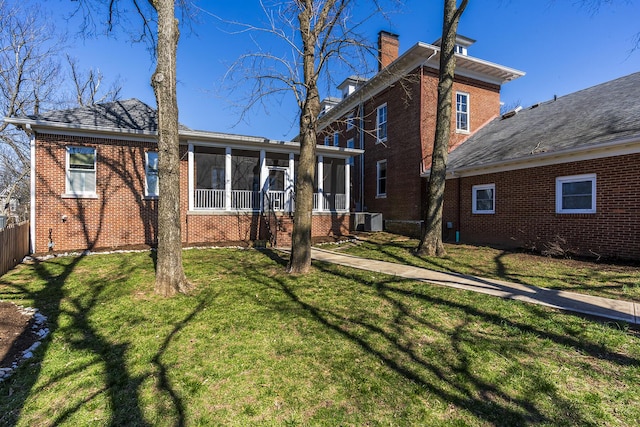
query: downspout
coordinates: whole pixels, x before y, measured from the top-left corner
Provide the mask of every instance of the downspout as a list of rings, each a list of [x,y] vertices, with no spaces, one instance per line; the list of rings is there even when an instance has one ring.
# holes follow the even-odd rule
[[[457,229],[455,233],[455,242],[460,244],[460,239],[461,217],[461,176],[458,176],[457,179],[457,216],[456,221]],[[455,177],[455,172],[452,171],[452,173]]]
[[[34,131],[32,129],[30,124],[26,124],[25,129],[26,133],[30,136],[30,253],[34,253],[36,248],[35,244],[36,234],[36,177],[35,173],[36,169],[36,149],[35,140],[36,136]]]
[[[359,184],[360,188],[359,195],[359,199],[360,211],[363,212],[364,210],[364,163],[365,159],[364,146],[364,102],[360,102],[359,109],[359,119],[360,123],[359,128],[359,148],[364,152],[360,155],[359,170]]]

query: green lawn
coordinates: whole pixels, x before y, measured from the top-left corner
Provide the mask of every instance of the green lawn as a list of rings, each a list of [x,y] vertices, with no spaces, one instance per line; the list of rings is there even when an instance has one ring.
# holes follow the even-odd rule
[[[333,244],[321,245],[322,248],[374,259],[411,265],[439,271],[460,273],[510,281],[522,284],[588,294],[603,297],[640,302],[640,264],[624,263],[615,264],[590,260],[561,259],[541,256],[529,253],[466,245],[446,244],[447,256],[443,258],[418,257],[414,252],[418,245],[417,240],[387,233],[364,233],[354,242],[337,245]]]
[[[0,299],[38,307],[48,316],[52,332],[33,358],[0,387],[0,425],[44,426],[145,425],[275,425],[355,425],[495,425],[640,426],[640,337],[624,324],[591,320],[537,306],[325,264],[316,264],[310,275],[294,277],[283,274],[285,260],[269,250],[210,249],[184,251],[185,272],[197,287],[193,295],[162,299],[153,294],[153,260],[149,253],[120,254],[62,258],[22,266],[0,278]]]

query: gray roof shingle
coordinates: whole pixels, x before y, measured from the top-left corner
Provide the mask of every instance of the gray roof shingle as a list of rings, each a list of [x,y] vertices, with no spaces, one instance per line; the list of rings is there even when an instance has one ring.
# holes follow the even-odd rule
[[[72,124],[81,127],[98,127],[157,132],[157,111],[138,99],[128,99],[63,110],[57,110],[35,115],[28,116],[29,119],[46,122]],[[181,129],[189,130],[186,126],[180,125]]]
[[[640,73],[635,73],[630,75],[595,86],[533,106],[505,119],[499,118],[495,119],[469,138],[449,155],[448,167],[450,171],[458,168],[473,167],[513,160],[520,160],[538,154],[587,147],[627,138],[640,137]]]

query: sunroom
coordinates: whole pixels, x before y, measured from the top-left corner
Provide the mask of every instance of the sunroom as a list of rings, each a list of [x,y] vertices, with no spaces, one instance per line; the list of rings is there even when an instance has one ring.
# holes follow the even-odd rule
[[[298,168],[299,144],[294,142],[271,141],[260,138],[223,134],[219,134],[219,138],[204,140],[189,139],[188,144],[188,195],[189,211],[194,213],[253,212],[262,212],[266,210],[287,213],[293,213],[295,209],[295,179]],[[363,152],[360,150],[335,147],[317,146],[316,169],[314,191],[314,213],[333,212],[348,212],[350,196],[350,158]]]

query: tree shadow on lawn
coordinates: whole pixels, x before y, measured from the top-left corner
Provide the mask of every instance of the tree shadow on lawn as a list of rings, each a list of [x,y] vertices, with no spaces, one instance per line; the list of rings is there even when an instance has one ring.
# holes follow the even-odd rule
[[[517,346],[503,330],[516,328],[521,333],[527,333],[541,340],[549,340],[559,345],[572,347],[576,351],[623,366],[640,366],[638,360],[619,353],[614,353],[595,343],[580,341],[569,334],[561,335],[481,309],[472,303],[466,304],[425,294],[418,291],[403,289],[400,284],[412,282],[398,278],[368,279],[366,274],[347,272],[342,268],[325,263],[314,262],[315,268],[324,273],[357,282],[364,292],[374,292],[380,303],[393,308],[393,320],[385,321],[377,317],[374,307],[340,307],[328,301],[324,307],[303,296],[305,288],[295,287],[296,279],[281,273],[276,276],[265,276],[264,271],[247,271],[247,275],[258,284],[284,293],[291,302],[310,318],[355,344],[381,361],[390,369],[436,396],[444,402],[471,413],[479,419],[497,425],[517,425],[560,422],[575,425],[596,425],[570,401],[563,397],[547,374],[536,369],[536,360],[540,357],[523,346]],[[533,360],[518,369],[527,372],[527,383],[520,384],[522,399],[505,391],[505,386],[486,381],[472,366],[474,347],[480,341],[499,355],[504,351],[512,354],[511,359]],[[449,338],[449,359],[430,357],[411,340],[411,329],[415,324]],[[417,299],[425,306],[443,307],[447,311],[453,310],[461,314],[452,330],[427,318],[408,303]],[[533,399],[543,395],[554,404],[557,414],[562,414],[562,420],[557,420],[543,408],[539,408]],[[503,333],[479,335],[474,328],[479,320]],[[284,268],[286,261],[275,252],[266,249],[263,253]],[[526,305],[526,309],[536,316],[550,316],[540,307]],[[502,374],[502,378],[517,374],[507,372]],[[273,310],[287,310],[282,305]]]
[[[132,343],[126,342],[115,343],[94,325],[91,319],[99,305],[104,304],[105,292],[112,292],[118,285],[118,278],[107,284],[100,275],[95,279],[84,276],[74,292],[65,287],[69,278],[86,256],[74,258],[60,258],[44,262],[36,262],[35,272],[47,284],[37,291],[31,291],[25,286],[3,283],[12,289],[12,295],[29,300],[47,316],[47,325],[50,330],[50,336],[44,340],[36,353],[36,357],[28,362],[7,381],[0,385],[0,393],[11,396],[10,410],[0,416],[0,425],[16,425],[27,400],[45,390],[73,381],[73,376],[90,369],[100,372],[91,378],[100,378],[98,389],[79,400],[63,400],[67,407],[47,411],[56,415],[50,418],[50,425],[58,425],[69,421],[76,412],[96,399],[106,395],[108,402],[104,407],[110,411],[108,425],[146,426],[151,424],[144,419],[139,400],[140,386],[150,377],[154,377],[159,393],[165,395],[175,411],[175,426],[185,425],[185,405],[178,393],[172,388],[167,369],[162,362],[162,357],[175,335],[190,322],[204,306],[204,300],[181,320],[176,323],[159,345],[156,353],[151,357],[150,362],[154,369],[135,376],[126,369],[130,362],[126,357]],[[37,384],[48,350],[52,343],[53,337],[70,347],[69,353],[77,352],[90,355],[82,365],[75,364],[70,359],[67,369],[50,378],[45,383]],[[123,259],[120,266],[113,269],[123,278],[129,277],[136,267]],[[72,399],[79,395],[75,390],[69,394]],[[59,325],[64,316],[64,329]]]

